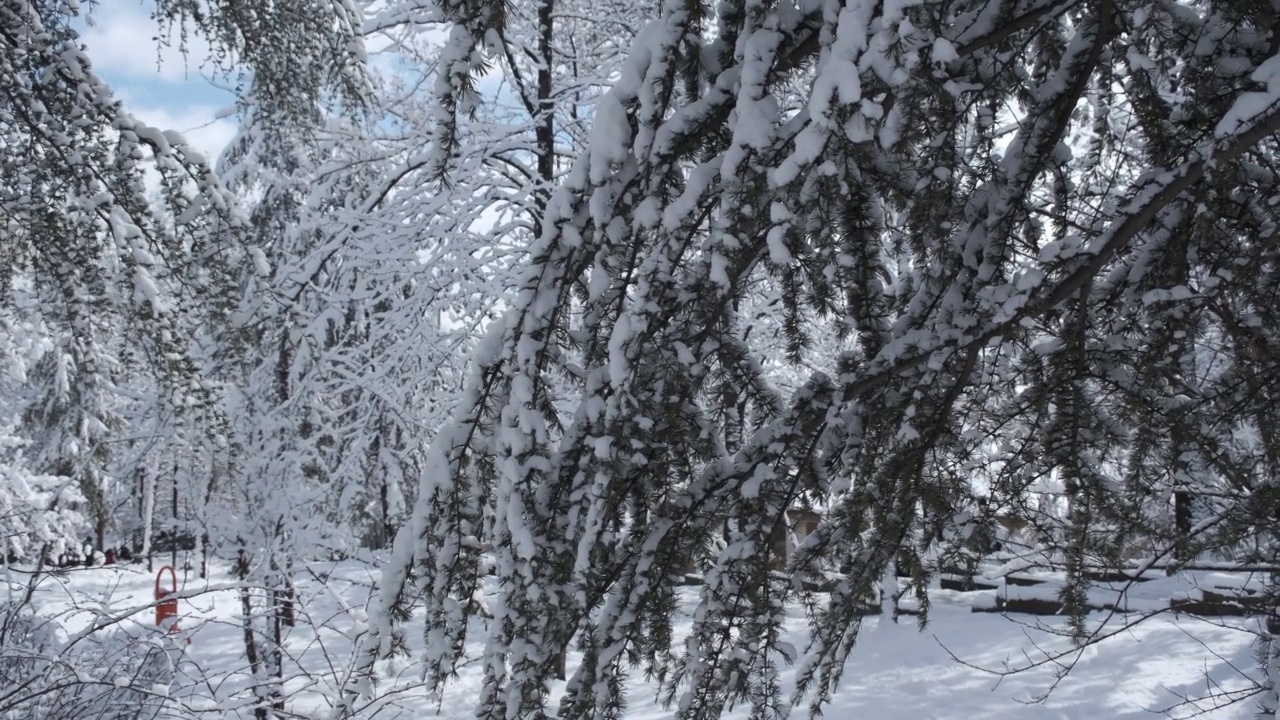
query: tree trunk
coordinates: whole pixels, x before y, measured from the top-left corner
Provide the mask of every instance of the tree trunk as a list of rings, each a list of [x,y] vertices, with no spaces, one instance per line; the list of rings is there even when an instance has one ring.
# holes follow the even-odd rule
[[[99,514],[95,527],[95,546],[93,549],[99,551],[104,551],[106,546],[106,537],[110,519],[105,511]]]
[[[268,707],[263,703],[261,680],[264,676],[261,657],[253,625],[253,606],[251,594],[247,587],[243,587],[239,590],[243,620],[243,636],[246,657],[249,663],[251,674],[260,685],[253,690],[258,701],[254,707],[255,720],[270,720]],[[239,551],[235,570],[237,579],[244,584],[249,576],[249,563],[247,554],[243,549]]]
[[[154,571],[153,560],[152,542],[153,526],[156,496],[156,475],[150,468],[144,467],[143,472],[142,533],[142,542],[141,553],[146,556],[148,573]]]
[[[1188,559],[1188,546],[1192,529],[1193,516],[1192,507],[1192,497],[1189,491],[1177,489],[1174,493],[1175,515],[1175,523],[1177,534],[1175,549],[1175,558],[1179,560]]]
[[[556,666],[556,679],[563,681],[567,679],[567,653],[569,644],[573,641],[571,638],[567,641],[559,648],[555,658]]]
[[[535,139],[537,155],[537,169],[539,184],[535,191],[536,226],[540,227],[551,195],[551,191],[555,178],[555,119],[553,91],[553,66],[552,49],[554,0],[543,0],[538,7],[539,36],[538,43],[539,67],[537,71],[537,112],[539,116],[535,118]]]

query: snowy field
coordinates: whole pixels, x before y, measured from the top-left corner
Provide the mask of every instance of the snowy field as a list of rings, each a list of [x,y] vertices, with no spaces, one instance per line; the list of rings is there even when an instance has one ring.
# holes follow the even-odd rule
[[[1254,620],[1232,619],[1219,623],[1166,613],[1141,622],[1099,645],[1085,649],[1071,673],[1054,687],[1054,664],[1002,678],[988,672],[1038,659],[1043,651],[1068,647],[1067,641],[1033,626],[1040,618],[972,612],[968,604],[984,602],[982,594],[941,593],[929,628],[919,633],[912,617],[897,625],[869,617],[839,692],[826,717],[868,720],[1007,718],[1148,718],[1166,709],[1171,717],[1249,718],[1255,709],[1251,700],[1215,710],[1213,701],[1179,705],[1186,699],[1246,686],[1255,667],[1250,645]],[[334,679],[351,657],[352,642],[377,571],[354,563],[311,566],[314,576],[298,588],[305,621],[298,622],[287,639],[289,711],[302,718],[327,717],[336,691]],[[251,717],[245,698],[249,677],[243,657],[243,632],[237,620],[239,600],[230,583],[224,568],[217,568],[209,581],[178,571],[182,594],[180,628],[190,633],[191,643],[182,651],[175,700],[187,707],[229,717]],[[151,603],[155,576],[138,565],[82,569],[44,578],[33,600],[45,612],[64,612],[69,633],[84,629],[102,610],[116,613]],[[385,719],[425,717],[471,718],[480,675],[479,663],[468,666],[440,700],[432,700],[414,686],[415,671],[410,663],[399,661],[382,667],[400,679],[379,685],[384,698],[361,714]],[[671,717],[672,713],[655,702],[653,689],[634,681],[627,715],[641,720]],[[120,628],[141,640],[156,637],[153,611],[145,610]],[[798,607],[792,615],[793,642],[804,643],[805,622]],[[409,642],[421,642],[420,633],[409,627]],[[1050,618],[1049,628],[1063,628],[1063,622]],[[698,588],[688,588],[689,607]],[[736,711],[728,717],[745,717],[745,711]],[[1035,701],[1052,687],[1047,700]]]

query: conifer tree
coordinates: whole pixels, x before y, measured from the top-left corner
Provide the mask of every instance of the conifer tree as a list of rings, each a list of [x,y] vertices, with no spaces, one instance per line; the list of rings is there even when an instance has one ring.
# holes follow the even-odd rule
[[[199,342],[226,321],[236,289],[234,267],[252,260],[244,241],[245,216],[205,159],[177,133],[148,126],[130,114],[94,70],[74,28],[83,20],[81,4],[56,0],[5,0],[0,7],[0,173],[5,179],[0,194],[0,303],[15,303],[15,282],[38,301],[50,347],[30,373],[36,393],[28,395],[20,434],[39,442],[26,456],[36,471],[73,476],[89,504],[99,544],[111,522],[108,442],[120,429],[123,345],[137,350],[129,372],[144,368],[159,382],[158,414],[194,434],[226,438],[226,428],[220,420],[192,429],[191,412],[215,419],[221,410],[218,387],[208,381],[207,354]],[[303,129],[315,119],[303,110],[315,106],[317,97],[337,93],[349,104],[359,104],[366,90],[356,8],[348,3],[284,2],[251,11],[238,2],[167,0],[155,4],[160,23],[208,38],[225,73],[249,71],[261,86],[260,101],[274,109],[278,130]],[[149,167],[160,174],[159,201],[149,200],[144,175]]]
[[[1231,491],[1194,535],[1201,549],[1229,549],[1275,515],[1271,382],[1276,376],[1275,167],[1280,115],[1280,37],[1273,8],[1250,1],[1182,5],[1139,0],[879,3],[831,0],[668,0],[637,36],[614,82],[592,108],[590,140],[550,195],[516,300],[480,350],[462,405],[432,446],[415,513],[384,576],[382,614],[366,646],[370,659],[391,651],[406,597],[426,603],[427,679],[438,685],[457,667],[481,586],[481,548],[494,547],[498,590],[487,625],[480,717],[620,717],[629,666],[661,680],[678,718],[710,718],[743,703],[758,717],[779,717],[804,700],[816,711],[831,695],[858,634],[860,618],[895,562],[906,563],[920,592],[934,570],[927,545],[952,531],[980,497],[994,507],[1026,506],[1030,485],[1049,476],[1062,484],[1070,507],[1054,545],[1069,577],[1063,599],[1082,633],[1087,569],[1116,562],[1127,534],[1173,542],[1167,499],[1178,486]],[[473,75],[498,56],[518,3],[437,3],[432,9],[453,27],[437,81],[436,162],[444,168],[477,101]],[[768,368],[773,339],[740,333],[743,309],[762,288],[776,293],[779,332],[793,365],[813,369],[789,396]],[[689,639],[672,638],[676,569],[729,520],[728,533],[706,577]],[[779,575],[770,573],[769,535],[795,504],[820,503],[827,519]],[[786,603],[810,599],[812,642],[800,658],[778,640]],[[582,652],[559,708],[547,707],[547,683],[571,640]],[[808,599],[800,581],[835,571],[831,595]],[[775,668],[800,659],[796,694],[785,698]],[[723,405],[731,399],[742,427],[730,429]]]

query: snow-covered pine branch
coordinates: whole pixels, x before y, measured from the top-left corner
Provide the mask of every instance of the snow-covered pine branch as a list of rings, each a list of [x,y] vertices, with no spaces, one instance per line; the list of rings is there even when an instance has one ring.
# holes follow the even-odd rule
[[[1274,233],[1277,209],[1264,198],[1279,125],[1271,34],[1240,8],[1172,8],[1145,3],[736,2],[670,2],[643,31],[592,112],[590,140],[551,195],[520,291],[438,453],[469,460],[440,466],[408,532],[426,540],[456,533],[455,507],[484,518],[483,534],[464,543],[417,544],[417,575],[405,541],[381,591],[394,598],[424,586],[429,638],[451,638],[429,677],[437,683],[454,663],[476,603],[475,548],[493,547],[497,583],[487,637],[482,716],[540,715],[561,648],[577,636],[582,658],[559,712],[565,717],[615,716],[622,702],[618,658],[643,658],[687,717],[717,717],[732,699],[750,700],[761,715],[786,713],[767,667],[791,656],[775,637],[768,554],[743,549],[796,501],[820,504],[828,518],[787,567],[796,579],[837,571],[836,591],[813,614],[814,638],[798,687],[816,709],[828,698],[857,636],[859,615],[898,556],[924,581],[934,572],[925,544],[951,530],[959,509],[980,499],[1020,507],[1036,482],[1062,483],[1072,508],[1063,541],[1075,593],[1087,563],[1114,561],[1121,549],[1108,527],[1167,538],[1172,524],[1149,499],[1183,484],[1266,483],[1267,454],[1213,434],[1271,425],[1268,389],[1256,384],[1246,400],[1228,384],[1271,366],[1273,275],[1252,239]],[[665,632],[678,560],[696,556],[727,519],[730,524],[691,644],[680,649]],[[784,337],[790,363],[824,371],[834,379],[783,403],[775,386],[798,385],[777,362],[775,337]],[[777,317],[745,325],[742,310],[773,296]],[[575,359],[569,395],[551,380],[565,357]],[[1184,473],[1152,472],[1155,455],[1184,458]],[[1214,413],[1222,430],[1187,424],[1195,413]],[[1186,38],[1212,36],[1212,50],[1197,55]],[[1247,59],[1229,71],[1215,61],[1227,56]],[[1260,509],[1240,497],[1241,520]],[[378,633],[393,634],[389,604]],[[765,611],[737,618],[744,601]],[[723,412],[730,394],[745,412]]]

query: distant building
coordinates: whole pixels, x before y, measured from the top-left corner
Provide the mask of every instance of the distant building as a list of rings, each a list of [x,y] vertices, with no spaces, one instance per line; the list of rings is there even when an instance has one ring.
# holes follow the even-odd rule
[[[823,518],[821,514],[808,509],[794,508],[784,513],[783,522],[773,530],[770,540],[772,553],[771,566],[774,570],[783,570],[796,550],[819,526]]]

